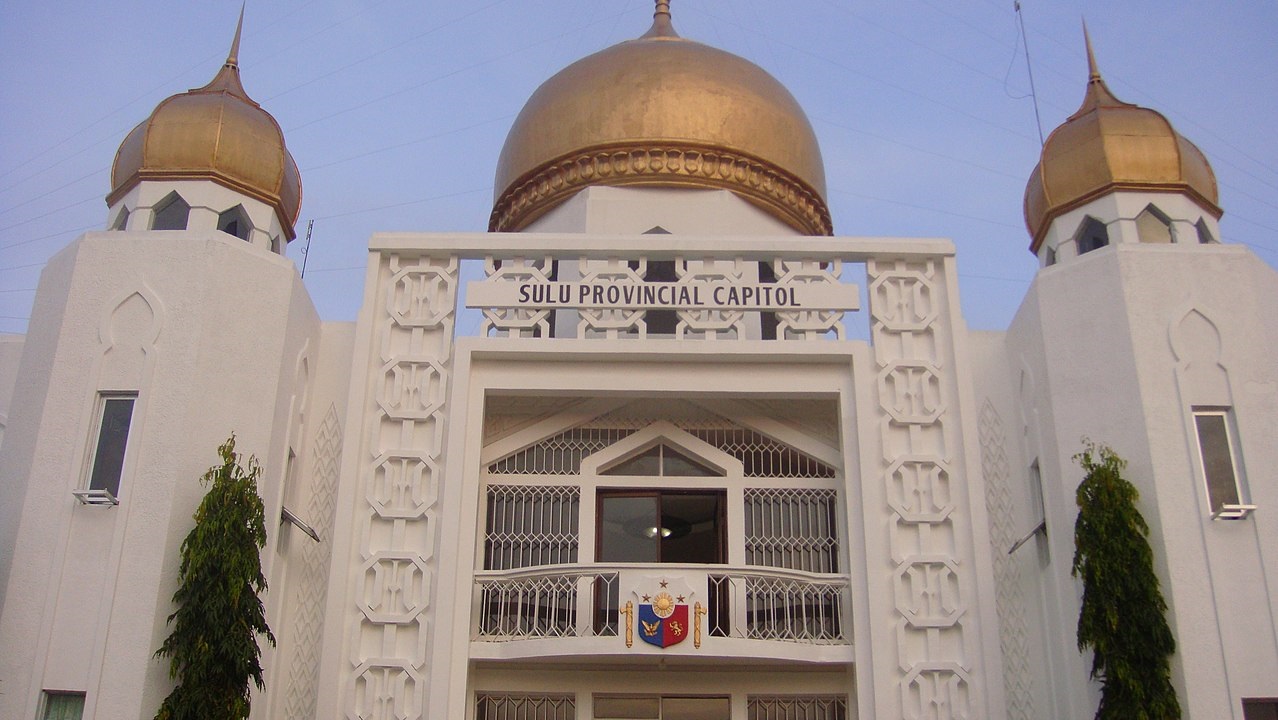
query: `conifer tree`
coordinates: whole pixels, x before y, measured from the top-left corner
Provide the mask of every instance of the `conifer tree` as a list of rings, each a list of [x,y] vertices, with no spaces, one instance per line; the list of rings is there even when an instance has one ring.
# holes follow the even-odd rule
[[[261,470],[253,456],[245,460],[235,453],[234,434],[218,450],[223,463],[210,468],[200,479],[208,490],[194,516],[195,525],[182,543],[178,589],[172,598],[177,608],[167,619],[172,631],[155,656],[170,658],[169,675],[178,682],[157,713],[156,720],[241,720],[250,714],[249,679],[260,689],[264,686],[257,635],[263,635],[272,646],[276,643],[267,625],[260,595],[266,588],[259,553],[266,540],[263,504],[256,487]]]
[[[1077,632],[1079,650],[1093,650],[1092,677],[1102,682],[1102,695],[1096,720],[1179,720],[1182,712],[1170,680],[1170,657],[1175,651],[1175,640],[1165,618],[1166,606],[1154,568],[1152,552],[1147,539],[1148,527],[1137,507],[1138,490],[1121,475],[1126,463],[1111,448],[1086,441],[1084,450],[1074,457],[1086,474],[1075,495],[1079,510],[1075,528],[1075,551],[1072,573],[1083,581],[1083,596]]]

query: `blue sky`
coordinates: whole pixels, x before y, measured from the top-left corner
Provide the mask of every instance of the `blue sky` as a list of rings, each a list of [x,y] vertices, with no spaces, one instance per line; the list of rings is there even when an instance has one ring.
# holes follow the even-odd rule
[[[376,231],[484,231],[490,208],[496,159],[514,116],[539,83],[579,57],[643,33],[651,22],[652,0],[253,0],[248,5],[240,57],[244,85],[279,121],[303,175],[305,198],[291,257],[300,262],[307,221],[316,221],[306,280],[323,318],[351,321],[358,310],[368,238]],[[791,90],[808,113],[822,145],[836,234],[858,236],[947,237],[958,246],[963,308],[970,326],[1006,328],[1036,269],[1020,209],[1025,182],[1038,157],[1039,138],[1012,0],[673,0],[674,22],[681,35],[737,53],[764,67]],[[236,0],[19,3],[0,1],[0,332],[24,332],[42,264],[83,231],[103,226],[110,164],[121,139],[165,97],[206,83],[225,57],[240,6]],[[1175,0],[1023,0],[1022,8],[1045,135],[1078,107],[1087,75],[1080,19],[1087,19],[1102,72],[1118,98],[1160,110],[1208,155],[1221,185],[1223,240],[1247,244],[1273,266],[1278,261],[1278,3],[1256,0],[1216,3]]]

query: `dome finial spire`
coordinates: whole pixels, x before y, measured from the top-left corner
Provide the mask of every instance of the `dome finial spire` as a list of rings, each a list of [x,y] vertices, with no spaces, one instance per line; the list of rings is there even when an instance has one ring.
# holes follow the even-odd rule
[[[1082,22],[1089,70],[1089,82],[1093,82],[1101,80],[1101,75],[1099,71],[1085,17]]]
[[[1082,105],[1069,119],[1074,119],[1103,106],[1108,107],[1131,106],[1115,97],[1104,81],[1099,70],[1088,28],[1084,18],[1083,29],[1088,65],[1089,75],[1084,99]]]
[[[225,63],[226,66],[238,69],[238,58],[246,1],[242,5],[231,47]]]
[[[669,0],[656,0],[655,7],[653,24],[649,31],[641,37],[645,38],[666,37],[677,38],[678,36],[674,29],[672,24]]]

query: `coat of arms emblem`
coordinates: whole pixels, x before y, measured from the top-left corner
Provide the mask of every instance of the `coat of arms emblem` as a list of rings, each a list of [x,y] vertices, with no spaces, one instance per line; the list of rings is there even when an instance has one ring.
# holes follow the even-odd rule
[[[656,647],[665,648],[681,643],[690,636],[694,636],[694,645],[700,648],[700,619],[704,611],[698,602],[695,611],[690,605],[693,593],[683,581],[674,582],[663,578],[659,580],[651,580],[634,591],[638,602],[637,613],[632,610],[633,604],[629,602],[623,610],[627,624],[627,646],[631,646],[633,633],[637,632],[641,640]]]

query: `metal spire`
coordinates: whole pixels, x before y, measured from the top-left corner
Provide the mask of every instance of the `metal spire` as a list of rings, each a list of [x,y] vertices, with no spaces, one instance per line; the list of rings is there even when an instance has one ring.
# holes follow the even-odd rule
[[[242,4],[242,5],[233,40],[225,65],[229,67],[238,69],[238,58],[246,0]]]
[[[1089,82],[1093,82],[1101,79],[1101,75],[1099,71],[1089,33],[1085,19],[1082,20],[1089,71]]]

